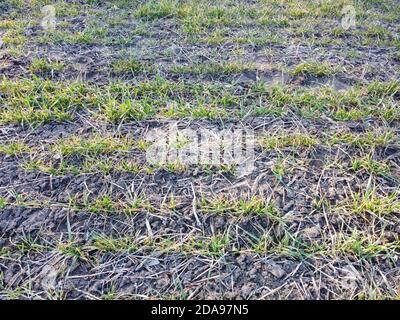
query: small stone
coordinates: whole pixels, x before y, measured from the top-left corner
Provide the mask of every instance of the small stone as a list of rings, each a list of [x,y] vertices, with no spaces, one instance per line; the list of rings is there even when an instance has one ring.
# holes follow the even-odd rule
[[[314,227],[307,228],[303,230],[303,235],[307,238],[315,238],[319,236],[320,234],[320,227],[318,226],[312,226]]]
[[[157,278],[156,284],[156,287],[160,288],[164,288],[170,284],[170,280],[168,276],[166,275],[161,276],[158,280]]]
[[[242,297],[246,298],[250,295],[253,290],[253,284],[251,283],[247,283],[243,285],[241,289],[241,293]]]
[[[286,273],[284,269],[278,265],[276,264],[274,264],[270,266],[269,270],[272,275],[279,279],[283,277]]]
[[[160,264],[160,261],[159,260],[155,258],[150,258],[152,259],[148,259],[145,264],[146,264],[147,267],[150,267],[155,266]]]

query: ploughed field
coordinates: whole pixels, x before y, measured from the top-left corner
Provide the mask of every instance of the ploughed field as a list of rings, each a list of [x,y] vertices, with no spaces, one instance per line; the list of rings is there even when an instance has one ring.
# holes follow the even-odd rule
[[[344,1],[242,0],[78,1],[2,0],[0,10],[0,299],[395,299],[400,297],[400,77],[400,3],[393,0]],[[231,141],[239,151],[250,149],[242,158],[209,160],[207,150],[219,149],[223,132],[249,133]],[[190,139],[204,134],[209,138],[196,145]],[[189,152],[197,152],[205,157],[194,161]]]

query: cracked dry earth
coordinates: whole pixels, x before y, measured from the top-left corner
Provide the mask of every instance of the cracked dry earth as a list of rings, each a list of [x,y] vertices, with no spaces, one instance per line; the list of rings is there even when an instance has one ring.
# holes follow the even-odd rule
[[[40,27],[41,1],[17,5],[18,1],[7,1],[0,3],[0,36],[4,37],[0,50],[0,73],[4,76],[0,87],[0,299],[397,299],[400,295],[400,109],[399,57],[398,53],[399,17],[388,18],[391,11],[400,12],[394,1],[373,1],[360,9],[364,14],[355,28],[335,35],[329,32],[340,27],[340,1],[326,1],[327,13],[319,13],[320,7],[308,1],[223,1],[218,5],[203,1],[164,1],[161,9],[153,1],[91,1],[56,1],[57,27],[54,32]],[[254,171],[241,176],[234,166],[172,164],[156,166],[148,163],[146,157],[148,131],[156,129],[166,132],[170,126],[196,131],[206,129],[214,131],[241,129],[253,130],[255,138]],[[173,11],[197,7],[209,14],[210,23],[189,34],[186,15]],[[310,61],[340,68],[337,72],[292,71],[298,66]],[[258,11],[278,12],[288,23],[258,24]],[[137,64],[117,68],[114,62],[133,55]],[[142,106],[152,105],[150,112],[127,108],[127,100]],[[37,66],[36,60],[62,63],[64,68]],[[242,63],[234,69],[214,67],[233,62]],[[387,30],[373,33],[369,27],[378,25]],[[7,33],[24,41],[6,41]],[[236,22],[227,18],[234,14],[240,16]],[[104,107],[112,100],[114,109]]]

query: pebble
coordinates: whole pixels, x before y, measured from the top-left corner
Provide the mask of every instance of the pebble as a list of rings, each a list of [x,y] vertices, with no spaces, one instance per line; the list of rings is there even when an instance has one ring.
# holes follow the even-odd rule
[[[278,265],[276,264],[271,264],[269,268],[270,273],[275,277],[279,279],[283,277],[286,273],[284,269]]]
[[[247,283],[243,285],[241,289],[241,293],[244,298],[246,298],[250,295],[253,290],[253,284],[251,283]]]
[[[308,238],[315,238],[319,236],[320,234],[320,228],[317,224],[317,226],[310,227],[303,230],[303,235]]]

